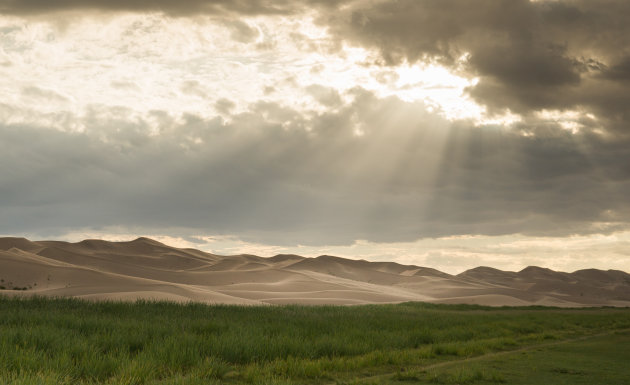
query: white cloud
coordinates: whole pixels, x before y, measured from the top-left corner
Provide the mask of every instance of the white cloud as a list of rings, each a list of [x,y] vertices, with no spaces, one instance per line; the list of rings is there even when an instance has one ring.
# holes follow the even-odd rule
[[[315,24],[312,15],[305,14],[300,17],[260,16],[232,20],[208,17],[186,18],[172,18],[157,14],[120,14],[108,16],[90,15],[64,24],[40,19],[30,20],[0,16],[0,32],[4,61],[16,64],[0,69],[5,75],[0,81],[0,98],[13,109],[12,122],[41,122],[44,114],[72,113],[76,115],[98,106],[110,107],[123,106],[144,117],[153,110],[167,110],[172,114],[190,113],[208,119],[216,114],[215,103],[223,98],[235,102],[235,111],[243,111],[247,106],[260,100],[282,104],[292,109],[323,111],[327,107],[314,101],[305,89],[314,83],[343,94],[358,85],[382,97],[395,95],[409,101],[424,100],[449,117],[478,117],[482,110],[471,102],[462,92],[470,81],[453,74],[443,67],[405,64],[393,69],[398,81],[384,83],[372,75],[380,66],[372,64],[377,54],[366,49],[341,44],[327,33],[326,28]],[[16,98],[23,90],[48,90],[48,102],[39,104],[35,112],[32,108],[32,98]],[[272,95],[264,91],[270,87],[274,88]],[[41,117],[33,120],[33,112]]]

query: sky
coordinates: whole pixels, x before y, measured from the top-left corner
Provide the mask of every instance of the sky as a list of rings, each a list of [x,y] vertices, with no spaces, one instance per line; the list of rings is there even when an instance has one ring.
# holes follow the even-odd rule
[[[86,238],[127,240],[146,235],[175,246],[196,248],[219,254],[249,253],[268,257],[280,253],[319,254],[429,266],[452,274],[481,265],[516,271],[532,264],[565,271],[590,268],[630,270],[630,4],[625,0],[253,0],[0,0],[0,235],[76,241]]]

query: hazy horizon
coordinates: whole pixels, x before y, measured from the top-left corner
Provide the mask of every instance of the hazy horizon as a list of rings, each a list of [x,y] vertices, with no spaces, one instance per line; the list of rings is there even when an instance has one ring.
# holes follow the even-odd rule
[[[147,236],[173,246],[190,247],[222,255],[248,253],[266,257],[285,252],[309,256],[325,255],[426,266],[454,274],[482,265],[515,272],[532,264],[566,272],[589,268],[630,270],[630,23],[630,3],[622,0],[452,0],[377,0],[221,1],[215,0],[147,1],[65,0],[52,2],[0,0],[0,236],[79,241],[90,237],[115,241]]]

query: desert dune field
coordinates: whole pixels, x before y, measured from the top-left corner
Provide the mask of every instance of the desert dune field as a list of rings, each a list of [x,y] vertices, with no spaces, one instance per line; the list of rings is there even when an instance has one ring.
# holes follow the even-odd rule
[[[622,271],[590,269],[567,273],[532,266],[517,272],[502,271],[488,267],[478,267],[456,275],[450,275],[430,268],[386,262],[371,262],[324,255],[312,259],[294,255],[279,255],[269,258],[247,255],[220,256],[196,250],[171,247],[151,239],[141,238],[127,242],[111,242],[99,240],[86,240],[76,243],[56,241],[32,241],[22,238],[0,238],[0,294],[19,296],[35,295],[82,298],[96,300],[134,300],[141,299],[234,304],[338,304],[343,305],[416,301],[440,303],[459,303],[498,306],[520,306],[535,305],[569,307],[600,306],[630,306],[630,275]]]

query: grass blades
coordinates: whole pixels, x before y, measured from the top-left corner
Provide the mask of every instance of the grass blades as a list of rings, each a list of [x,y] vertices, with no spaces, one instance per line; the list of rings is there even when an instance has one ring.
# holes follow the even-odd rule
[[[630,310],[607,308],[596,309],[514,308],[493,308],[476,306],[409,303],[395,305],[337,306],[250,306],[186,304],[141,301],[134,303],[90,302],[73,299],[30,298],[26,299],[0,297],[0,384],[191,384],[234,383],[265,384],[312,383],[349,383],[388,373],[377,381],[392,382],[419,381],[420,377],[409,368],[423,366],[604,332],[630,328]],[[499,383],[506,377],[487,369],[464,368],[459,372],[437,373],[431,381],[439,383]]]

